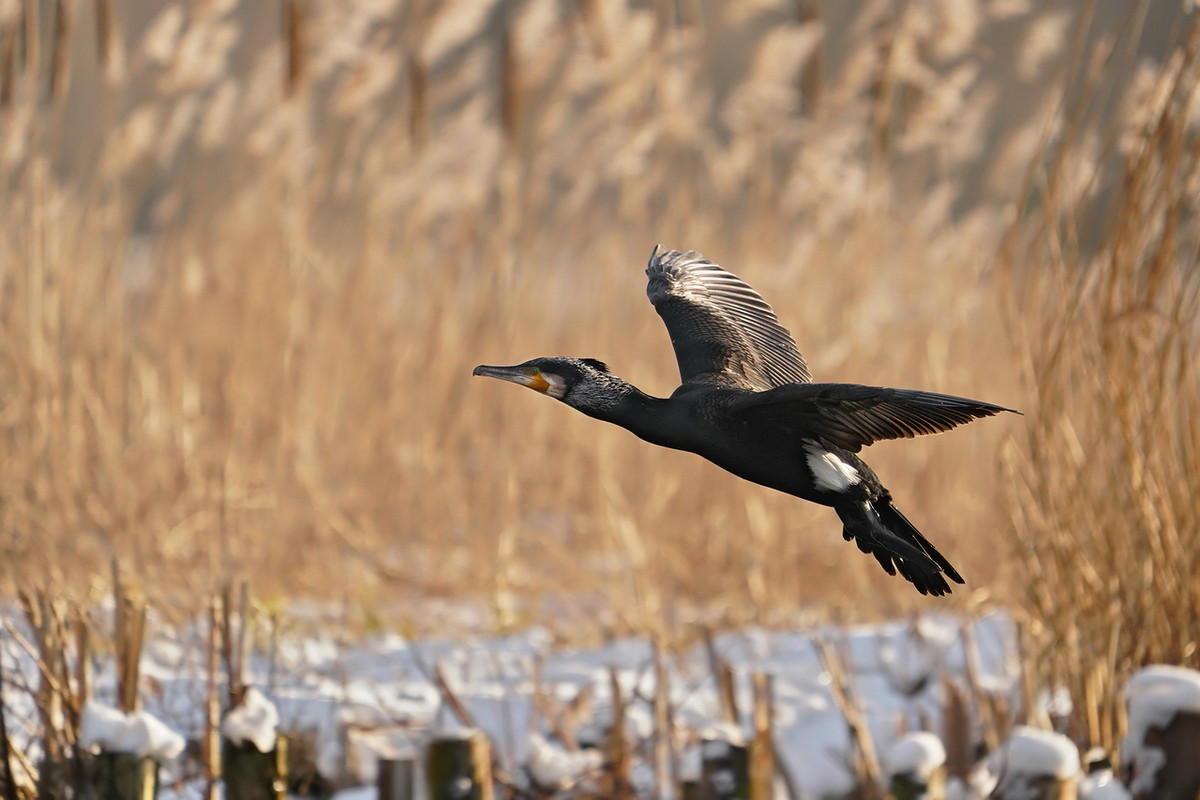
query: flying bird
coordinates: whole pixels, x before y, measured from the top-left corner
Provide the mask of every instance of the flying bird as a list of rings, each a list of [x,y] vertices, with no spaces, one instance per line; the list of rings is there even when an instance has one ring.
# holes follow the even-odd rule
[[[760,295],[741,279],[694,251],[682,252],[655,247],[647,265],[648,297],[666,325],[678,363],[682,384],[667,398],[651,397],[612,373],[604,363],[593,358],[541,357],[513,366],[477,366],[472,374],[518,383],[556,399],[592,417],[620,425],[648,442],[697,454],[741,478],[835,509],[843,525],[843,537],[874,556],[889,575],[898,572],[924,594],[941,596],[951,591],[946,579],[962,585],[962,576],[900,511],[876,474],[857,454],[874,442],[946,431],[966,422],[1013,410],[971,399],[923,391],[837,383],[815,383],[792,337]]]

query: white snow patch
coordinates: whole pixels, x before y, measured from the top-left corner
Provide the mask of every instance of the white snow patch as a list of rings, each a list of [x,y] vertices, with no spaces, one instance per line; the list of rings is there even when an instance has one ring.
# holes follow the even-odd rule
[[[1200,672],[1186,668],[1166,665],[1154,665],[1142,669],[1131,678],[1124,693],[1128,707],[1128,731],[1120,746],[1123,762],[1133,767],[1134,780],[1128,789],[1136,796],[1152,790],[1158,769],[1165,763],[1166,756],[1160,748],[1145,746],[1145,736],[1150,728],[1167,728],[1178,712],[1200,713]]]
[[[959,800],[978,800],[982,798],[990,798],[997,787],[997,776],[990,772],[986,758],[978,762],[970,769],[965,782],[960,782],[961,795]],[[947,799],[951,797],[949,784],[947,790]]]
[[[143,710],[130,715],[118,709],[90,701],[84,707],[81,713],[79,743],[85,748],[97,747],[112,753],[127,753],[141,757],[150,756],[158,760],[173,760],[183,751],[185,744],[184,738],[161,721]]]
[[[450,723],[444,723],[431,728],[430,733],[434,739],[442,741],[466,741],[471,739],[479,733],[478,729],[462,725],[458,725]]]
[[[228,712],[221,724],[221,733],[235,744],[240,745],[250,741],[261,753],[271,752],[275,749],[279,720],[279,716],[275,705],[256,688],[250,687],[246,692],[241,704]]]
[[[935,769],[944,764],[947,756],[944,744],[936,735],[928,732],[912,732],[899,737],[888,752],[887,759],[889,775],[911,775],[921,782],[928,782]]]
[[[1002,777],[1013,774],[1029,776],[1051,776],[1061,780],[1080,774],[1080,764],[1078,748],[1067,736],[1050,731],[1046,731],[1025,726],[1017,726],[1004,744],[988,757],[988,768],[995,775]]]
[[[724,756],[727,752],[729,745],[745,745],[746,738],[742,730],[738,725],[728,722],[717,722],[709,725],[701,733],[703,757],[708,758],[715,758]]]
[[[342,789],[333,794],[330,800],[377,800],[379,795],[377,786],[372,785],[368,786],[359,786]]]
[[[1035,701],[1037,708],[1052,718],[1065,719],[1069,717],[1073,710],[1073,701],[1068,688],[1064,686],[1059,686],[1052,689],[1043,688],[1038,691]]]
[[[678,768],[680,781],[700,781],[702,774],[702,755],[701,748],[696,745],[690,745],[680,749],[678,757]]]
[[[1132,800],[1132,796],[1123,783],[1114,777],[1112,770],[1106,769],[1086,775],[1080,783],[1079,797],[1083,800]]]
[[[877,645],[877,659],[879,667],[898,690],[906,694],[916,694],[929,686],[939,667],[938,643],[926,638],[916,625],[879,635]]]
[[[417,759],[419,754],[417,746],[410,732],[399,728],[387,728],[367,730],[348,727],[345,733],[347,752],[346,756],[347,770],[357,783],[365,785],[377,784],[379,777],[379,762],[384,759]]]
[[[1011,800],[1033,799],[1041,794],[1031,783],[1032,779],[1048,777],[1062,780],[1078,776],[1080,772],[1079,750],[1070,739],[1060,734],[1018,725],[1008,739],[999,749],[988,756],[986,763],[987,771],[997,780],[996,793]]]
[[[592,749],[571,751],[547,741],[538,734],[530,734],[528,768],[530,774],[539,787],[555,789],[564,789],[572,786],[598,772],[603,763],[603,756],[600,751]]]

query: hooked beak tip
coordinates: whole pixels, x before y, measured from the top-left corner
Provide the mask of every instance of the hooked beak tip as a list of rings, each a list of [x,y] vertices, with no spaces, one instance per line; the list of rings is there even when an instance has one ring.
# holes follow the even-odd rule
[[[485,365],[480,365],[475,367],[472,373],[475,376],[481,376],[495,378],[514,382],[518,382],[520,378],[518,371],[510,367],[504,367]]]

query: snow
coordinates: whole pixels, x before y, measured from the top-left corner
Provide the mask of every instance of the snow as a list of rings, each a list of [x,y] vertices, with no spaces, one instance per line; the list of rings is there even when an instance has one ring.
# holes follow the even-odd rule
[[[701,732],[702,748],[702,755],[707,758],[719,758],[727,754],[729,745],[745,746],[746,738],[740,727],[728,722],[718,722],[710,725]]]
[[[596,647],[557,650],[545,627],[505,635],[413,640],[392,634],[352,638],[335,624],[294,622],[289,633],[278,635],[273,661],[257,651],[247,652],[246,679],[254,684],[241,708],[229,711],[222,724],[223,734],[270,751],[277,731],[299,734],[312,743],[318,772],[339,787],[376,781],[380,759],[419,753],[433,736],[463,724],[449,709],[433,677],[439,670],[472,722],[490,738],[500,766],[518,782],[577,780],[598,757],[592,752],[572,750],[556,739],[548,719],[559,719],[581,743],[602,741],[613,721],[613,674],[619,683],[626,735],[633,748],[632,778],[651,797],[655,777],[651,741],[655,731],[654,701],[659,692],[655,648],[649,637],[618,637]],[[835,701],[816,642],[827,642],[842,658],[879,754],[889,754],[901,729],[942,729],[942,681],[965,682],[964,625],[978,652],[978,683],[1014,706],[1020,702],[1015,628],[1009,615],[998,613],[968,621],[945,612],[877,624],[783,630],[752,627],[715,634],[713,644],[719,657],[732,668],[739,719],[725,724],[707,648],[702,644],[663,657],[682,777],[699,777],[705,733],[724,739],[753,730],[752,675],[758,671],[772,677],[774,709],[773,727],[783,766],[806,800],[840,797],[855,789],[855,746],[846,720]],[[141,674],[153,677],[156,691],[143,697],[148,710],[191,739],[201,738],[204,722],[206,621],[198,621],[167,630],[164,624],[149,627]],[[38,668],[0,629],[0,658],[5,669],[35,682]],[[93,681],[98,702],[115,698],[116,674],[111,664],[100,661]],[[15,715],[37,718],[30,696],[9,692],[8,706]],[[17,743],[28,753],[38,745],[30,736]],[[195,795],[180,789],[179,799]]]
[[[1058,733],[1017,725],[1001,748],[988,757],[988,767],[993,774],[1000,775],[1017,773],[1028,776],[1050,776],[1060,780],[1076,776],[1081,772],[1078,748],[1068,737]]]
[[[360,784],[373,785],[378,782],[380,761],[386,759],[391,760],[418,759],[420,750],[412,732],[399,728],[391,728],[367,729],[349,728],[346,732],[346,768],[349,778]]]
[[[554,789],[566,788],[574,785],[600,770],[604,757],[600,751],[592,749],[572,751],[548,741],[539,734],[533,733],[530,737],[528,770],[538,787]]]
[[[250,743],[261,753],[268,753],[275,750],[279,723],[279,716],[275,705],[255,687],[249,687],[245,693],[242,703],[227,714],[221,724],[221,733],[233,743],[239,745]]]
[[[161,761],[175,759],[185,748],[185,739],[154,716],[144,711],[127,714],[121,710],[92,701],[86,703],[81,713],[79,739],[80,745],[87,749],[96,748],[112,753],[126,753],[141,757],[149,756]]]
[[[1111,769],[1105,769],[1087,775],[1080,781],[1079,794],[1080,800],[1132,800],[1132,795],[1122,782],[1115,778]]]
[[[368,786],[357,786],[343,789],[334,793],[329,800],[378,800],[379,794],[378,787],[374,785]]]
[[[947,756],[945,748],[940,738],[929,732],[912,732],[899,737],[888,752],[887,763],[889,775],[911,775],[923,783],[928,782],[935,769],[944,764]]]
[[[1154,665],[1143,668],[1130,679],[1125,691],[1128,708],[1128,731],[1120,746],[1123,762],[1133,768],[1134,778],[1129,788],[1135,796],[1152,790],[1158,770],[1165,762],[1166,756],[1160,748],[1145,746],[1145,735],[1150,728],[1164,729],[1169,726],[1176,714],[1181,712],[1200,713],[1200,672],[1185,668],[1166,665]]]
[[[1075,744],[1067,737],[1057,733],[1024,726],[1016,726],[1008,739],[998,750],[989,755],[986,761],[986,770],[996,782],[995,793],[1009,800],[1032,800],[1041,794],[1032,783],[1033,779],[1049,777],[1061,780],[1077,777],[1080,773],[1079,753]]]

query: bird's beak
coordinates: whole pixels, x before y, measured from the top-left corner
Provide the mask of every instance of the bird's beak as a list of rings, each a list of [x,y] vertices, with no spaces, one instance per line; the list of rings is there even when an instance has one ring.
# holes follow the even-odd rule
[[[516,383],[533,389],[541,393],[546,393],[549,388],[549,383],[539,375],[532,375],[522,366],[497,366],[479,365],[473,371],[473,375],[489,377]]]

